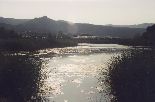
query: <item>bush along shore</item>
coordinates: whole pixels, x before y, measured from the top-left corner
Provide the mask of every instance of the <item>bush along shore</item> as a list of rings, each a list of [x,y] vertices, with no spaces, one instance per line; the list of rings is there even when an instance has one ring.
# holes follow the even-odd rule
[[[151,25],[153,26],[149,26],[146,30],[141,36],[133,38],[134,39],[127,39],[125,42],[125,40],[119,43],[120,44],[134,46],[147,46],[153,48],[155,48],[155,25]]]
[[[108,65],[107,77],[106,81],[110,87],[110,95],[113,95],[114,97],[112,100],[112,102],[155,102],[155,78],[155,51],[154,49],[140,50],[135,49],[135,50],[128,51],[123,53],[120,56],[112,58],[111,64],[110,62]]]

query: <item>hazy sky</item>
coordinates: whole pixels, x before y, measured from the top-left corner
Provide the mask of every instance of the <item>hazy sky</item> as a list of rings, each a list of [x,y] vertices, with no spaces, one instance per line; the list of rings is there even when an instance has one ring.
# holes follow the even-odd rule
[[[52,19],[57,20],[65,20],[73,22],[85,23],[102,24],[129,24],[150,23],[155,23],[155,0],[0,0],[0,16],[4,17],[19,18],[32,18],[36,17],[47,16]]]

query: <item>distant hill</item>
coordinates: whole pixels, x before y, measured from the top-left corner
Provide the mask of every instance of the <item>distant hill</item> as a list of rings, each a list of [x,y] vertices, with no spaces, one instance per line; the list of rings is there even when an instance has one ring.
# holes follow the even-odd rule
[[[0,26],[4,25],[4,24],[8,24],[8,27],[11,28],[11,27],[17,31],[20,32],[28,31],[35,32],[49,32],[55,34],[61,31],[62,32],[65,34],[79,35],[80,34],[88,34],[98,36],[107,36],[112,37],[129,38],[133,38],[133,37],[141,35],[146,29],[143,24],[140,26],[144,26],[142,27],[136,27],[120,26],[102,25],[98,25],[79,23],[73,23],[61,20],[56,21],[51,19],[46,16],[43,16],[43,17],[31,19],[23,19],[5,18],[0,17]],[[5,25],[6,28],[7,25]]]
[[[119,27],[123,27],[136,28],[145,28],[145,29],[150,26],[154,25],[155,23],[143,23],[141,24],[129,25],[115,25],[109,24],[106,26]]]
[[[31,19],[20,19],[8,18],[0,17],[0,23],[11,24],[12,25],[16,25],[24,23],[30,20]]]

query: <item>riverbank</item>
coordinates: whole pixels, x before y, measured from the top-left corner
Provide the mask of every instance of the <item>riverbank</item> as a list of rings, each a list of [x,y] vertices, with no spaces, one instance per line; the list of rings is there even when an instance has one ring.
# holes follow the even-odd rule
[[[77,46],[78,44],[72,40],[56,40],[44,39],[46,40],[42,39],[1,39],[0,42],[0,48],[1,50],[16,51],[32,51],[44,49],[49,48],[57,48],[73,46]]]
[[[114,57],[108,66],[108,75],[107,80],[108,84],[111,88],[109,93],[114,96],[113,98],[113,102],[154,102],[155,100],[155,95],[154,93],[155,89],[154,84],[155,86],[155,79],[154,81],[155,73],[155,53],[154,49],[136,49],[134,50],[128,51],[121,54],[120,56]]]

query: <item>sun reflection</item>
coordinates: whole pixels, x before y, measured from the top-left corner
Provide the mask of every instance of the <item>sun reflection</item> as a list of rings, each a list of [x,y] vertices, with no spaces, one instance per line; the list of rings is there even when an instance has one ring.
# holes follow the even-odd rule
[[[51,59],[50,60],[46,66],[45,70],[43,71],[41,71],[45,73],[46,70],[46,79],[42,80],[44,81],[43,84],[40,89],[41,93],[45,93],[41,95],[49,96],[47,95],[53,95],[53,97],[57,95],[61,95],[64,94],[62,90],[64,84],[69,82],[71,83],[75,83],[77,87],[81,87],[80,86],[83,82],[84,78],[88,77],[89,76],[93,76],[91,77],[98,75],[98,72],[100,68],[104,67],[104,64],[99,64],[99,62],[97,63],[98,62],[94,60],[94,56],[89,56],[89,58],[88,58],[84,56],[71,56],[67,57],[55,57]],[[95,92],[91,90],[92,91],[87,92],[87,94],[94,94]],[[80,91],[83,92],[85,91]],[[98,56],[100,56],[99,54]]]
[[[106,62],[114,55],[110,53],[113,52],[117,52],[115,49],[114,51],[115,46],[106,48],[105,50],[105,47],[99,47],[80,46],[76,47],[58,48],[57,48],[42,50],[39,51],[38,56],[42,56],[42,60],[46,60],[47,63],[45,63],[42,69],[41,73],[45,76],[42,81],[40,87],[40,94],[46,97],[52,97],[50,98],[54,99],[57,97],[65,97],[68,95],[73,95],[72,91],[74,90],[75,95],[80,95],[80,97],[91,97],[92,99],[92,95],[96,95],[99,92],[103,91],[103,87],[98,86],[97,83],[98,78],[99,74],[102,71],[100,70],[105,68],[106,71]],[[122,49],[126,49],[126,47],[122,48],[121,46],[120,49],[118,48],[118,52],[121,51]],[[70,101],[67,98],[62,101],[66,102]],[[67,93],[66,95],[66,92],[65,90],[67,90]],[[71,90],[68,90],[68,88]]]

